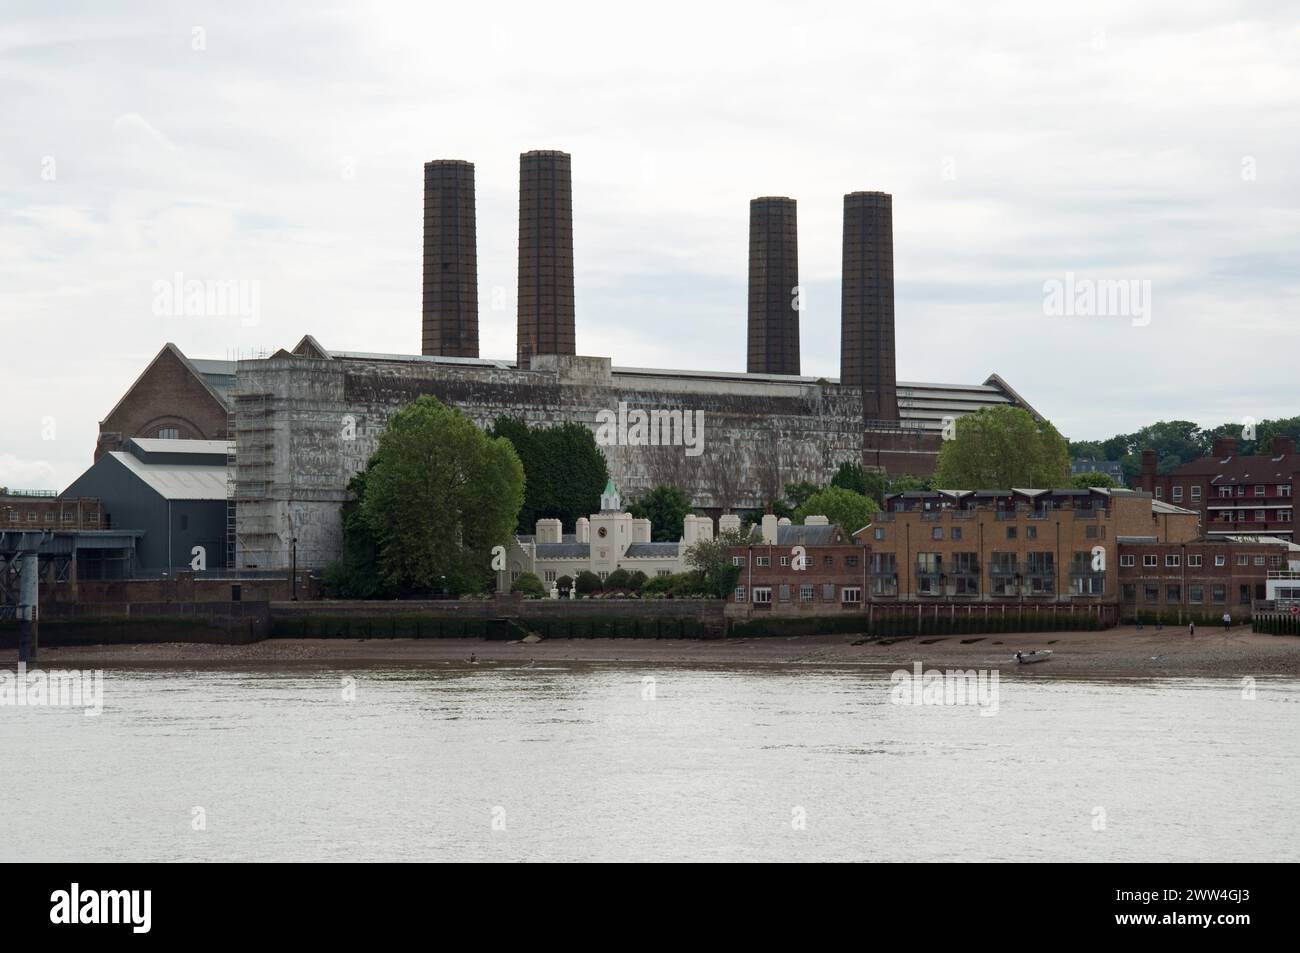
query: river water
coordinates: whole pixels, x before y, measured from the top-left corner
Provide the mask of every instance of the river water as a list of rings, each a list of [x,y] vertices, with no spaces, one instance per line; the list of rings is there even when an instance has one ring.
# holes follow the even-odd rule
[[[124,861],[293,860],[366,861],[750,860],[945,861],[1300,860],[1300,681],[1259,679],[1252,692],[1237,680],[1184,679],[1079,681],[1030,675],[1001,677],[993,706],[896,704],[888,669],[733,666],[719,670],[627,663],[462,666],[278,667],[272,670],[161,668],[106,672],[102,715],[55,707],[0,707],[0,786],[4,818],[0,860]]]

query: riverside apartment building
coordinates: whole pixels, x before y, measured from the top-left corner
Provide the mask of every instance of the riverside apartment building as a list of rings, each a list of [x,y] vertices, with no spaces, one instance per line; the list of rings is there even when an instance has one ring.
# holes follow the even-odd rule
[[[1118,595],[1120,548],[1125,541],[1180,544],[1198,536],[1198,514],[1132,490],[1096,489],[1023,489],[963,491],[911,491],[887,496],[885,510],[856,535],[868,549],[867,594],[872,601],[954,600],[964,602],[1065,602],[1114,603]]]

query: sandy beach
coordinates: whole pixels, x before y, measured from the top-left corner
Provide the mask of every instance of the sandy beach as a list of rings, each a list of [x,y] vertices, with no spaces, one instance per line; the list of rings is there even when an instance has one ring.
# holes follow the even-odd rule
[[[240,646],[174,643],[141,645],[41,648],[41,663],[47,667],[258,667],[282,665],[342,666],[382,664],[461,665],[473,654],[483,665],[516,664],[533,659],[555,662],[664,664],[707,667],[740,665],[909,666],[920,660],[924,665],[990,668],[1048,677],[1300,676],[1300,639],[1252,633],[1248,628],[1198,630],[1194,639],[1183,629],[1128,626],[1100,632],[1017,633],[982,636],[927,636],[856,643],[848,636],[732,639],[718,641],[599,639],[545,641],[533,644],[482,641],[477,639],[421,640],[400,639],[342,640],[273,639]],[[1040,665],[1017,665],[1012,656],[1017,650],[1050,649],[1053,657]],[[16,659],[8,652],[4,664],[11,667]]]

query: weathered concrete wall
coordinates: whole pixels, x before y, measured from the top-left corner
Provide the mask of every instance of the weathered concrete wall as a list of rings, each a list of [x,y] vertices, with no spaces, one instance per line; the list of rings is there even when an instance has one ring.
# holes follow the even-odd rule
[[[577,421],[597,431],[600,411],[679,410],[696,414],[703,426],[698,455],[688,455],[686,446],[628,446],[622,439],[604,447],[611,475],[626,499],[633,500],[662,482],[688,488],[697,506],[727,510],[756,507],[780,494],[785,484],[799,480],[828,481],[842,461],[861,459],[861,391],[826,383],[612,371],[607,359],[561,356],[535,360],[530,370],[429,360],[390,361],[283,357],[239,363],[237,391],[242,395],[236,402],[238,529],[241,567],[281,568],[287,565],[289,540],[297,536],[299,567],[322,567],[337,557],[341,547],[340,505],[347,499],[346,483],[370,458],[391,414],[425,393],[460,409],[485,429],[500,416],[516,417],[535,427]]]

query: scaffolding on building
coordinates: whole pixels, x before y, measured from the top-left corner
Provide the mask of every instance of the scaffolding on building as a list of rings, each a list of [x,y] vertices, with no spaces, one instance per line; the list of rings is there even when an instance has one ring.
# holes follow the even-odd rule
[[[239,562],[231,568],[280,568],[267,565],[267,561],[277,550],[279,535],[271,506],[274,481],[274,412],[271,393],[237,393],[232,396],[234,423],[233,430],[236,461],[230,503],[235,515]]]

